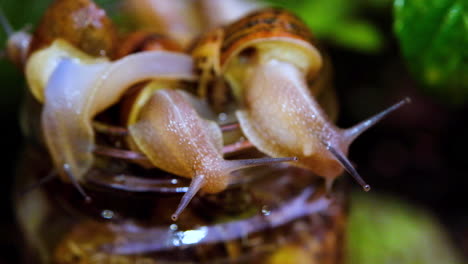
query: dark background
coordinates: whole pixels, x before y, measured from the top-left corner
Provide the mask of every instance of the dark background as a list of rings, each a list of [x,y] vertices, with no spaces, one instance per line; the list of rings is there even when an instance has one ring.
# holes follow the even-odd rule
[[[368,55],[325,43],[326,49],[330,55],[335,69],[335,82],[340,104],[340,113],[339,126],[348,127],[382,110],[406,96],[411,97],[413,103],[403,108],[360,137],[351,147],[350,158],[358,165],[358,170],[373,188],[372,192],[389,194],[426,209],[437,217],[450,234],[453,242],[461,252],[468,253],[468,179],[466,155],[468,147],[468,110],[467,106],[449,107],[422,93],[417,83],[407,71],[391,29],[392,18],[390,10],[384,15],[363,11],[361,15],[373,21],[385,34],[385,47],[379,54]],[[12,190],[15,174],[15,164],[21,152],[22,138],[19,126],[19,111],[25,90],[21,73],[3,58],[0,62],[0,114],[2,125],[2,156],[4,172],[0,186],[0,208],[3,213],[0,219],[0,263],[15,263],[20,250],[17,246],[19,234],[15,224],[12,202]],[[24,1],[1,0],[0,5],[16,30],[36,21],[45,8],[47,1],[28,0]],[[5,44],[5,35],[3,31],[0,35],[0,41]]]

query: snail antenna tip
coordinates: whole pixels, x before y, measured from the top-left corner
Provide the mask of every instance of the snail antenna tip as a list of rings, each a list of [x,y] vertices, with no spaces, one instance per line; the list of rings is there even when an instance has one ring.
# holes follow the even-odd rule
[[[348,129],[344,130],[344,137],[345,139],[348,143],[349,144],[361,134],[365,131],[373,126],[391,113],[397,110],[403,106],[407,104],[411,103],[411,99],[409,97],[405,97],[405,98],[401,100],[397,103],[391,106],[377,114],[367,119]]]
[[[348,159],[344,155],[329,144],[325,144],[327,149],[336,159],[351,176],[360,184],[364,191],[368,192],[371,188],[370,185],[365,182],[362,178]]]
[[[177,221],[180,215],[190,202],[192,199],[197,193],[205,183],[205,176],[203,175],[196,175],[192,180],[190,185],[187,191],[183,196],[176,210],[172,215],[171,218],[173,221]]]
[[[232,172],[233,171],[246,168],[264,165],[268,165],[276,163],[289,162],[293,162],[298,160],[298,158],[296,157],[284,157],[280,158],[260,158],[252,159],[230,160],[226,160],[227,166],[227,170]]]
[[[83,197],[85,202],[87,203],[91,203],[92,202],[92,198],[86,194],[86,193],[82,187],[79,183],[76,178],[70,170],[69,166],[66,163],[63,168],[65,173],[70,180],[72,184]]]

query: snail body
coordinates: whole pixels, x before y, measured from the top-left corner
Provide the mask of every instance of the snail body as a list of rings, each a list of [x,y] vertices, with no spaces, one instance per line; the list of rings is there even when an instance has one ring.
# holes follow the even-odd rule
[[[196,62],[204,61],[207,54],[219,54],[209,66],[204,68],[197,64],[201,71],[213,71],[215,76],[221,76],[229,83],[239,108],[235,113],[245,136],[257,149],[273,157],[288,156],[297,156],[299,161],[293,165],[305,168],[326,179],[328,186],[346,169],[358,180],[365,190],[369,190],[369,186],[362,180],[346,157],[349,146],[356,137],[387,114],[405,102],[405,100],[372,118],[350,129],[340,129],[332,123],[315,98],[323,94],[322,85],[309,85],[321,72],[323,65],[323,58],[306,26],[298,18],[284,10],[274,9],[265,9],[251,14],[221,30],[215,31],[195,47],[193,53]],[[216,46],[218,50],[207,49],[207,45]],[[208,79],[199,83],[209,83]],[[200,90],[207,90],[202,85]]]
[[[223,143],[221,130],[216,123],[201,118],[182,91],[175,90],[159,89],[154,92],[149,100],[141,110],[138,121],[129,127],[130,134],[137,145],[148,158],[154,166],[163,170],[192,180],[189,189],[184,195],[177,209],[172,217],[175,221],[190,201],[199,190],[208,193],[217,193],[226,189],[231,180],[231,172],[247,167],[295,160],[294,158],[234,160],[224,160],[222,151]]]

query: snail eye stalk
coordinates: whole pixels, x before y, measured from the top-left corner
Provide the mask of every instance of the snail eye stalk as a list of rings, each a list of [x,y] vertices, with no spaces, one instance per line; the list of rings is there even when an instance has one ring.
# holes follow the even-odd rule
[[[88,203],[92,202],[92,198],[86,194],[86,193],[80,184],[77,179],[72,173],[68,164],[64,164],[63,169],[63,170],[67,177],[71,182],[72,184],[83,197],[85,202]]]
[[[407,97],[402,100],[379,113],[369,118],[350,128],[346,129],[343,136],[347,144],[351,144],[357,137],[367,130],[372,127],[384,118],[393,112],[399,109],[403,106],[410,103],[411,99]]]
[[[347,157],[331,146],[331,145],[327,144],[326,147],[328,151],[332,154],[348,173],[360,184],[364,191],[370,191],[371,187],[365,182],[356,170]]]
[[[10,21],[7,18],[3,10],[4,9],[0,7],[0,23],[3,29],[9,38],[10,37],[14,34],[13,26],[12,28]]]

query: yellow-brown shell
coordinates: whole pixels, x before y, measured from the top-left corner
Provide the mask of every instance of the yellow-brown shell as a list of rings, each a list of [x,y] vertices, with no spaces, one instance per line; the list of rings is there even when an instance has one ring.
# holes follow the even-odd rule
[[[314,42],[312,34],[307,27],[301,20],[291,13],[285,10],[280,9],[268,8],[253,13],[239,20],[225,28],[224,38],[221,49],[220,65],[223,67],[228,61],[233,56],[245,48],[256,42],[262,41],[279,39],[287,41],[295,40],[300,44],[306,46],[313,46]]]
[[[192,50],[192,55],[194,59],[195,65],[199,74],[198,95],[203,98],[207,97],[208,86],[212,84],[213,80],[217,78],[216,77],[221,75],[220,68],[220,56],[221,46],[223,42],[224,38],[224,30],[220,28],[208,32],[199,39],[195,45]]]
[[[248,53],[256,48],[260,48],[260,53],[265,53],[267,57],[276,57],[282,60],[289,61],[304,71],[309,79],[314,79],[322,67],[322,58],[316,46],[312,34],[301,20],[289,12],[281,9],[268,8],[250,14],[230,25],[209,32],[197,41],[192,50],[192,55],[196,63],[196,66],[200,73],[199,95],[205,98],[209,86],[215,82],[217,77],[222,75],[229,83],[234,92],[239,94],[237,80],[239,75],[236,71],[245,71],[244,65],[235,65],[234,59],[240,55],[249,55]],[[228,76],[236,74],[235,78]]]
[[[111,58],[116,40],[116,32],[113,23],[106,15],[106,11],[97,6],[92,0],[55,0],[48,8],[34,33],[29,52],[29,54],[52,43],[56,39],[61,38],[66,40],[73,45],[92,56],[107,56]]]

